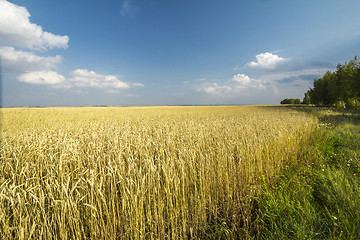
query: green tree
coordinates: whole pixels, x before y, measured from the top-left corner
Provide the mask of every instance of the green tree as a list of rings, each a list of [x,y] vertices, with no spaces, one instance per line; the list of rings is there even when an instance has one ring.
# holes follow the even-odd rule
[[[317,79],[315,79],[313,84],[313,88],[310,89],[310,92],[311,102],[318,106],[322,106],[324,102],[323,98],[324,86],[324,82],[321,77]]]
[[[291,98],[289,99],[287,98],[283,100],[279,103],[282,104],[301,104],[301,100],[299,99],[295,99]]]
[[[281,104],[290,104],[291,103],[289,99],[285,98],[287,99],[283,99],[280,103]]]
[[[305,97],[310,97],[310,102],[314,104],[318,106],[324,106],[322,105],[330,106],[341,105],[344,101],[347,108],[359,108],[360,94],[360,64],[359,59],[356,57],[348,63],[343,64],[345,65],[338,64],[335,72],[332,73],[328,71],[320,78],[314,80],[313,87],[308,90],[304,97],[304,103],[309,102],[309,98],[305,101]]]
[[[301,100],[299,99],[292,99],[294,100],[294,104],[301,104]]]
[[[310,103],[311,105],[310,90],[309,90],[304,94],[304,98],[302,103],[305,104],[309,105]]]

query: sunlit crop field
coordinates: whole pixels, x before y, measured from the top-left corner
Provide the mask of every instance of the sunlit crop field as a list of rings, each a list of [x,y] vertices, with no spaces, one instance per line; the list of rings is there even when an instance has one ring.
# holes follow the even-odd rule
[[[252,199],[261,181],[268,181],[290,162],[298,161],[299,156],[303,156],[316,125],[316,120],[308,115],[285,108],[253,106],[218,106],[214,107],[118,107],[97,108],[93,107],[75,108],[19,108],[1,109],[2,130],[0,173],[0,231],[2,239],[147,239],[169,239],[208,238],[221,231],[221,236],[234,237],[246,237],[256,224],[253,212]]]

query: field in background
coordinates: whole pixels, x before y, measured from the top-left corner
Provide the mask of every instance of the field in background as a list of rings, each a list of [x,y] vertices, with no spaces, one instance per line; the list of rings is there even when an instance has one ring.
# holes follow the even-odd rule
[[[4,239],[18,238],[23,239],[79,239],[83,238],[102,239],[126,238],[143,239],[225,238],[246,238],[257,231],[257,220],[252,200],[260,185],[270,179],[275,179],[279,171],[299,160],[307,159],[309,145],[317,124],[316,118],[305,113],[278,107],[244,106],[217,106],[213,107],[151,107],[117,108],[75,108],[1,109],[2,127],[0,182],[0,230]]]

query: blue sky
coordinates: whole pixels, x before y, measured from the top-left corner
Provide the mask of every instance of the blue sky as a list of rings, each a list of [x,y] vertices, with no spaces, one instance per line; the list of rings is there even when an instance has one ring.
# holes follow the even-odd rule
[[[305,91],[312,86],[313,79],[321,76],[327,71],[333,71],[338,63],[343,63],[360,54],[360,0],[335,1],[331,0],[210,0],[132,0],[114,1],[108,0],[46,1],[42,0],[22,1],[10,1],[0,0],[0,48],[2,75],[2,106],[134,105],[279,104],[280,100],[291,97],[302,99]]]

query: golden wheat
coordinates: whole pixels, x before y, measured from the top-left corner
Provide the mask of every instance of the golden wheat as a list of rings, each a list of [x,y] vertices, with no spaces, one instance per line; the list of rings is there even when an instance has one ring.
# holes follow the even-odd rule
[[[0,174],[0,232],[3,239],[164,239],[206,238],[217,225],[232,230],[226,233],[229,238],[236,236],[246,236],[252,223],[251,200],[260,179],[266,180],[276,176],[277,172],[291,161],[297,161],[304,147],[308,143],[316,123],[314,118],[284,108],[252,106],[226,106],[222,107],[183,107],[81,108],[1,109],[2,127]]]

